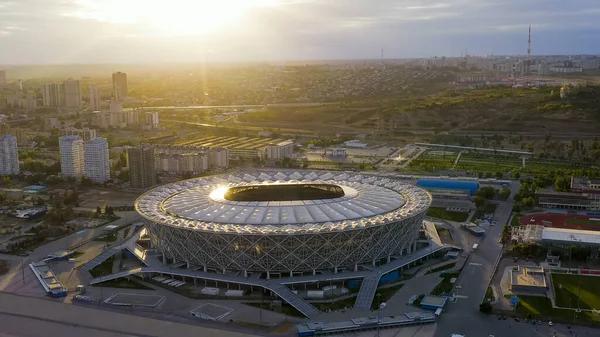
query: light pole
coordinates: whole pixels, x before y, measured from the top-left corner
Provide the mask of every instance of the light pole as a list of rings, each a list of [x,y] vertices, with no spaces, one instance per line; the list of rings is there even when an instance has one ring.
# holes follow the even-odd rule
[[[23,284],[24,282],[25,284],[25,276],[24,261],[24,257],[22,257],[21,260],[22,277]]]
[[[378,337],[380,336],[380,311],[381,303],[380,301],[381,293],[377,293],[376,295],[377,299],[377,336]]]

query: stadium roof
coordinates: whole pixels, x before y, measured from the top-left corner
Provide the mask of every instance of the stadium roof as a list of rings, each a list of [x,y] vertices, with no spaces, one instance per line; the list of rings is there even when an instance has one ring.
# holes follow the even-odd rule
[[[600,232],[594,231],[581,230],[558,228],[551,228],[547,227],[543,229],[542,237],[542,241],[547,241],[560,242],[572,244],[600,244]]]
[[[167,225],[193,230],[240,233],[279,233],[337,231],[355,229],[386,224],[408,218],[426,211],[431,202],[430,194],[419,188],[399,181],[381,177],[322,171],[309,171],[291,172],[266,171],[224,176],[215,176],[191,179],[162,186],[145,193],[136,200],[136,208],[141,215],[150,220]],[[264,184],[309,184],[335,184],[343,189],[343,196],[338,198],[307,200],[277,201],[237,201],[227,200],[224,196],[228,187],[239,186],[254,186]]]

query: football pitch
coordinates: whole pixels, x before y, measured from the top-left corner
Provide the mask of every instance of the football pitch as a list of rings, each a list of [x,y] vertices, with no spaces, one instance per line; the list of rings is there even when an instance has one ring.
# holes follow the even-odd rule
[[[591,276],[567,274],[557,274],[553,273],[551,274],[556,305],[561,307],[587,309],[600,309],[600,276]]]

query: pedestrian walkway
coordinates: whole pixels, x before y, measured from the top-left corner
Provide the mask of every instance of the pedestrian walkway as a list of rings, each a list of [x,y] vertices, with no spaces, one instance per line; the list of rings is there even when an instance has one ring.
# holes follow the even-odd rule
[[[467,257],[465,256],[460,256],[460,257],[454,260],[446,260],[442,262],[436,264],[423,269],[418,272],[414,277],[420,277],[425,275],[432,270],[436,269],[440,267],[445,266],[449,264],[456,263],[453,267],[446,270],[444,271],[451,272],[452,272],[460,270],[464,265],[466,261]]]
[[[361,309],[370,309],[377,289],[380,277],[373,276],[369,277],[365,277],[362,282],[353,308],[360,310]]]

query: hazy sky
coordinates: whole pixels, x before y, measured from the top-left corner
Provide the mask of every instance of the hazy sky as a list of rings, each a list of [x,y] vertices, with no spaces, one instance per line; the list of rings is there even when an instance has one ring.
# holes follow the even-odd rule
[[[533,24],[533,54],[600,54],[600,0],[270,0],[0,0],[0,64],[167,62],[209,60],[229,61],[378,58],[382,47],[387,58],[442,56],[457,56],[466,49],[477,55],[494,54],[526,54],[527,26]]]

